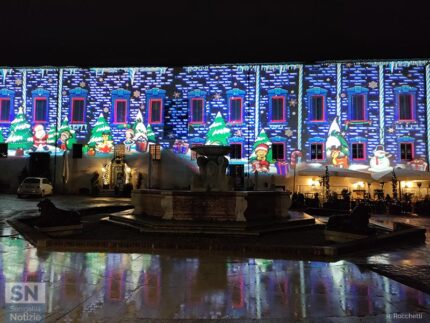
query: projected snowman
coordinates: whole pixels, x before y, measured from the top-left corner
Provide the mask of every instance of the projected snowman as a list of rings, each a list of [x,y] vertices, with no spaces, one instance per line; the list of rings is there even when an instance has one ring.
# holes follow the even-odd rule
[[[370,160],[370,166],[369,171],[376,172],[377,172],[385,171],[393,169],[390,166],[390,161],[389,157],[392,157],[389,153],[384,150],[384,146],[382,145],[377,145]]]

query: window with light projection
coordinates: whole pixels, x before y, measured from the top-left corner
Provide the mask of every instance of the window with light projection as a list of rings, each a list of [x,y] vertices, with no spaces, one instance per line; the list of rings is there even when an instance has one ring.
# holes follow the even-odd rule
[[[191,118],[190,122],[193,123],[203,123],[203,110],[204,102],[202,98],[192,98],[190,104],[190,112]]]
[[[284,97],[279,96],[277,97],[272,97],[271,101],[272,105],[272,120],[273,122],[278,121],[285,121],[285,115],[284,111],[285,101]]]
[[[309,109],[309,121],[318,123],[327,121],[326,118],[327,113],[326,112],[326,102],[327,90],[319,87],[315,87],[307,90],[307,97]]]
[[[84,123],[85,119],[84,121],[85,113],[84,115],[85,105],[85,99],[83,98],[73,98],[72,101],[72,113],[71,111],[72,117],[72,123]]]
[[[130,91],[121,88],[116,90],[112,91],[111,112],[110,119],[113,124],[125,125],[128,121],[129,110],[128,105],[129,107],[129,101],[131,93]]]
[[[363,122],[368,120],[368,116],[367,109],[368,101],[367,103],[369,89],[360,86],[357,86],[347,89],[348,97],[348,117],[349,121],[358,123]]]
[[[78,87],[70,90],[69,95],[70,105],[69,110],[70,114],[69,115],[69,119],[72,124],[84,124],[86,121],[86,105],[88,93],[88,90]]]
[[[47,99],[45,98],[35,98],[34,103],[34,121],[37,122],[46,122],[47,120]]]
[[[229,106],[230,108],[230,117],[229,121],[232,122],[242,122],[242,98],[237,97],[234,97],[230,98]]]
[[[228,122],[231,123],[242,123],[243,121],[243,108],[245,91],[236,88],[231,90],[227,91],[228,109]]]
[[[413,108],[412,110],[413,104],[413,96],[410,94],[400,94],[399,97],[399,119],[402,120],[412,120],[413,118]]]
[[[158,125],[164,125],[164,100],[166,92],[167,91],[156,88],[154,88],[146,92],[147,102],[147,109],[148,113],[147,118],[149,124]]]
[[[127,108],[127,101],[125,100],[117,99],[116,101],[115,99],[114,112],[114,123],[124,123],[126,122]]]
[[[272,146],[272,156],[274,160],[284,160],[285,158],[285,152],[284,154],[285,149],[285,145],[282,143],[273,143]]]
[[[192,124],[203,124],[205,121],[205,100],[206,92],[201,90],[195,90],[190,92],[189,91],[188,97],[189,95],[189,123]]]
[[[404,85],[404,86],[398,87],[394,89],[396,96],[396,112],[398,121],[404,121],[406,122],[411,121],[415,121],[416,109],[415,105],[416,99],[416,89],[412,87]]]
[[[412,143],[401,143],[400,146],[400,156],[401,160],[405,161],[409,161],[413,160],[414,154],[414,144]]]
[[[319,161],[324,160],[324,144],[322,143],[312,143],[310,147],[311,149],[311,160],[314,160]]]
[[[41,88],[37,88],[36,90],[32,91],[33,109],[33,120],[31,120],[35,123],[47,123],[48,121],[48,114],[49,100],[50,92],[46,90]]]
[[[230,158],[233,159],[241,159],[242,157],[242,144],[238,143],[236,144],[230,144],[231,151],[230,154]]]
[[[4,122],[8,123],[12,120],[10,120],[11,114],[11,100],[8,98],[0,98],[0,122]]]
[[[161,123],[162,115],[162,100],[160,99],[152,99],[150,100],[149,109],[149,122],[153,124],[156,123]]]
[[[5,89],[1,89],[0,92],[0,124],[10,124],[14,117],[14,111],[13,107],[14,103],[15,92],[11,90]]]
[[[282,123],[286,122],[286,105],[287,91],[283,89],[279,88],[275,88],[268,91],[269,101],[269,119],[271,123]]]
[[[365,152],[365,144],[363,143],[353,143],[351,146],[352,155],[352,159],[355,160],[364,160],[366,159]]]
[[[351,110],[350,119],[353,121],[364,121],[365,119],[365,99],[364,95],[358,94],[356,94],[351,96]]]

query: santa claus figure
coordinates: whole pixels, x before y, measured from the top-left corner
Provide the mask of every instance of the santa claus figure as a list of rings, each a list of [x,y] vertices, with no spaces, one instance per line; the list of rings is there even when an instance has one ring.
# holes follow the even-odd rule
[[[37,149],[41,148],[45,151],[49,151],[49,146],[48,148],[47,143],[48,135],[44,128],[44,126],[39,124],[39,125],[34,126],[33,133],[33,147],[31,147],[31,150],[34,151],[39,150]]]

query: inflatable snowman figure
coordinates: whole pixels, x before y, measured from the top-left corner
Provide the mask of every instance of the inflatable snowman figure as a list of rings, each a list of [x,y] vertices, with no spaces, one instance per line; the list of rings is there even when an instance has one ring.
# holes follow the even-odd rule
[[[390,170],[393,168],[391,167],[390,166],[390,162],[389,158],[391,155],[387,153],[382,145],[378,145],[374,151],[373,154],[375,155],[371,157],[370,162],[370,166],[369,170],[373,172],[378,172]]]

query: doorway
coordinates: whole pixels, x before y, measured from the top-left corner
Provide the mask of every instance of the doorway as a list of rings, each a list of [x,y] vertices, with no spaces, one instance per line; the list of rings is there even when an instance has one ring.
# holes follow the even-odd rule
[[[43,177],[47,178],[51,181],[50,160],[50,155],[49,153],[41,152],[31,152],[30,154],[29,165],[29,176],[34,177]]]

